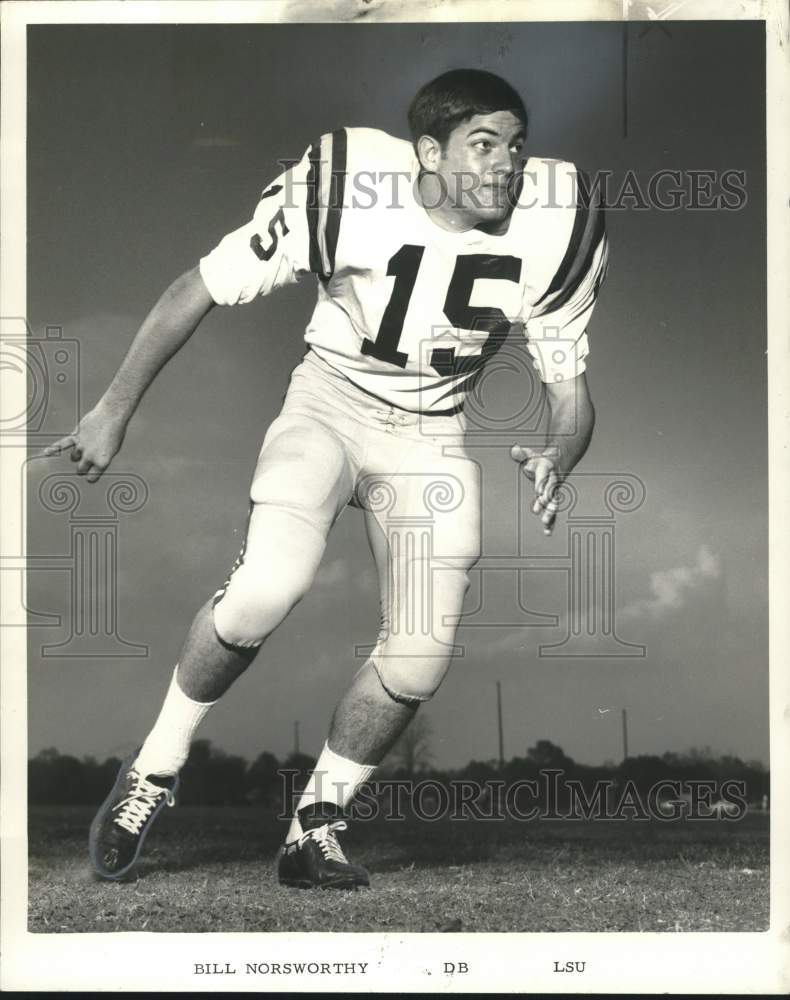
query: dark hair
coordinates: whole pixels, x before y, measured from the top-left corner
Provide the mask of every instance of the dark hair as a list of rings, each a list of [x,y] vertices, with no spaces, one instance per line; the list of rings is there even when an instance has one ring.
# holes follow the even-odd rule
[[[528,118],[523,100],[510,84],[500,77],[487,71],[472,69],[459,69],[446,72],[423,86],[417,93],[408,110],[408,120],[414,144],[422,135],[428,135],[435,139],[443,146],[454,129],[460,124],[478,114],[489,114],[499,111],[509,111],[522,121],[526,130]]]

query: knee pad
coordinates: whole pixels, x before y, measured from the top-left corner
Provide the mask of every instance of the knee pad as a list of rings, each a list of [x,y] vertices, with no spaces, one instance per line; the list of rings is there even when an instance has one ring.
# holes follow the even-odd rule
[[[242,565],[232,575],[225,589],[216,595],[213,606],[214,626],[219,638],[227,644],[243,647],[254,647],[260,645],[265,639],[284,619],[309,589],[311,579],[292,570],[287,573],[261,573],[250,566]]]
[[[244,647],[258,646],[283,620],[306,593],[311,585],[325,546],[325,535],[309,520],[303,519],[298,511],[286,511],[266,505],[255,505],[251,515],[244,546],[222,588],[215,594],[213,602],[214,626],[219,638],[227,644]]]
[[[449,667],[451,651],[435,643],[427,650],[425,641],[420,644],[420,650],[399,644],[397,652],[393,652],[391,640],[387,640],[378,647],[371,656],[370,661],[384,690],[395,700],[406,703],[418,703],[430,700],[441,685]]]
[[[396,598],[386,632],[381,634],[371,657],[371,661],[385,690],[396,700],[407,702],[427,701],[433,696],[445,677],[454,653],[454,640],[465,594],[469,585],[469,577],[465,567],[435,559],[431,561],[428,577],[431,593],[426,595],[414,582],[426,578],[420,570],[420,560],[414,561],[414,574],[406,567],[406,576],[414,586],[398,588],[407,591]]]
[[[299,504],[301,498],[297,496],[295,506],[286,506],[273,502],[252,502],[250,509],[243,547],[226,581],[213,600],[214,626],[220,639],[230,645],[246,647],[258,646],[280,623],[305,594],[311,585],[323,554],[330,521],[315,510]]]

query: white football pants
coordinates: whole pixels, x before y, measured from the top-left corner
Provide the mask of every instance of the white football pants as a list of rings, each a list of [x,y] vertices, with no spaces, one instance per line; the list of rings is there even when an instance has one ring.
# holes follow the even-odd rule
[[[464,452],[463,416],[426,416],[395,408],[359,389],[310,350],[293,374],[281,413],[267,431],[250,489],[251,508],[245,544],[226,584],[214,598],[215,631],[225,643],[246,647],[260,645],[310,588],[323,554],[329,529],[347,504],[362,508],[379,579],[381,618],[378,641],[370,657],[385,689],[397,700],[424,701],[433,696],[448,668],[471,565],[480,557],[480,469]]]

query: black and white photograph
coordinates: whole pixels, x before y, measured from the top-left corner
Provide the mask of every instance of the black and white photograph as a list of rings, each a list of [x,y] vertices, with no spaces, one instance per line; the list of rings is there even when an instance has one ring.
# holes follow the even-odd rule
[[[291,2],[3,4],[2,522],[3,764],[3,988],[289,992],[786,992],[788,985],[787,751],[787,283],[787,15],[770,3],[485,3]]]

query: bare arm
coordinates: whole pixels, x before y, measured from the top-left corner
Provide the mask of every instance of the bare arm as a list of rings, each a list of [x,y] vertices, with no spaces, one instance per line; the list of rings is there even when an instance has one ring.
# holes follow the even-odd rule
[[[101,399],[100,404],[121,416],[128,422],[145,392],[164,365],[188,340],[214,304],[201,277],[197,266],[177,278],[166,290],[145,319],[134,339],[118,371]]]
[[[591,439],[595,421],[595,413],[585,375],[581,374],[575,378],[561,382],[546,384],[545,389],[550,412],[546,446],[540,450],[514,444],[511,450],[511,457],[522,465],[526,475],[534,481],[536,497],[532,509],[541,519],[545,534],[551,534],[558,505],[553,499],[556,489],[584,455]]]
[[[122,444],[127,425],[145,392],[167,361],[184,345],[214,304],[196,266],[176,279],[163,294],[143,322],[109,387],[91,411],[85,415],[73,432],[45,449],[44,455],[53,455],[69,449],[71,459],[78,463],[76,471],[94,483],[107,468]]]

